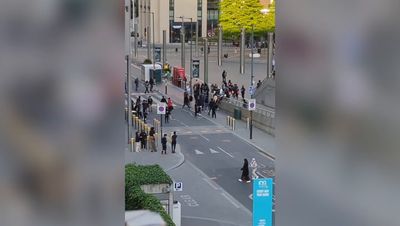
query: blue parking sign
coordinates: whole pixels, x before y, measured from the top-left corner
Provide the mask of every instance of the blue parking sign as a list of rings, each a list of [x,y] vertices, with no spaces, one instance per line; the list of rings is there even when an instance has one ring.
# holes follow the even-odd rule
[[[253,182],[253,226],[272,226],[272,206],[273,186],[273,182],[272,178],[261,178],[259,179],[254,179]]]

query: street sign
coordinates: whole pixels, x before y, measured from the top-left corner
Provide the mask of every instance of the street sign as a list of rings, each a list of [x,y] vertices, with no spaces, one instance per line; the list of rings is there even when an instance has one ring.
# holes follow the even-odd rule
[[[157,106],[157,114],[162,114],[163,116],[166,112],[166,104],[164,103],[158,103]]]
[[[256,90],[252,84],[250,87],[249,85],[249,93],[252,97],[254,95]]]
[[[193,69],[192,74],[193,78],[199,78],[199,74],[200,62],[198,59],[193,59],[192,62],[192,69],[193,67],[192,71]]]
[[[252,196],[253,200],[253,226],[272,226],[272,208],[273,186],[273,182],[272,178],[263,178],[259,179],[253,179],[253,194]]]
[[[253,111],[256,110],[256,99],[249,99],[248,109],[249,111]]]
[[[175,182],[174,185],[174,191],[183,191],[183,183],[181,182]]]
[[[161,60],[161,48],[159,47],[155,47],[154,51],[155,57],[154,55],[155,61],[156,62],[160,62]]]

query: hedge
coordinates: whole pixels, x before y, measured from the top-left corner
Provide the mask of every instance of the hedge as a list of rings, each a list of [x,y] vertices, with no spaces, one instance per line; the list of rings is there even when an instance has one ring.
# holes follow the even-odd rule
[[[157,198],[152,195],[144,193],[141,189],[139,185],[158,184],[171,184],[172,182],[171,178],[162,170],[160,166],[156,165],[146,166],[140,166],[132,164],[125,165],[125,210],[135,210],[144,209],[152,211],[159,213],[164,220],[168,226],[175,226],[171,218],[164,209],[160,202]]]

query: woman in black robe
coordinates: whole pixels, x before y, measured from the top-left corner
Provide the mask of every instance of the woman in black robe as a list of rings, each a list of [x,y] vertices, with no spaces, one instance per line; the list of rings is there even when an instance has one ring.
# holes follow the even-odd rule
[[[244,163],[242,169],[241,167],[242,173],[241,178],[238,180],[241,182],[245,182],[249,183],[250,181],[249,175],[248,160],[246,159],[244,159]]]

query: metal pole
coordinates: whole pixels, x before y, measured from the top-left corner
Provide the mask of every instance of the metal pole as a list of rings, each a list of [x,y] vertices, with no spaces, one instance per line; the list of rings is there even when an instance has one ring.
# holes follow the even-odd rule
[[[244,54],[245,48],[244,50],[245,40],[245,29],[243,28],[241,28],[240,41],[240,74],[244,74],[245,73],[245,69],[244,62],[245,64]]]
[[[181,17],[182,21],[181,30],[181,67],[185,69],[185,39],[184,26],[184,22],[183,17]],[[185,71],[186,73],[186,70]]]
[[[191,21],[190,28],[190,92],[192,95],[192,79],[193,73],[192,62],[193,64],[192,49],[193,36],[192,29],[192,24],[193,22],[191,17],[190,20]]]
[[[163,136],[162,129],[162,116],[164,115],[160,114],[160,136],[161,140]]]
[[[252,26],[251,41],[251,82],[250,87],[252,87],[250,91],[249,89],[250,93],[251,99],[253,99],[253,94],[252,90],[255,88],[253,88],[254,78],[253,70],[254,62],[254,55],[253,51],[254,41],[254,25]],[[250,139],[252,139],[252,111],[250,111]]]
[[[163,53],[163,58],[162,62],[163,60],[163,66],[166,62],[166,30],[163,30],[163,51],[162,49]]]
[[[151,59],[150,46],[150,41],[151,43],[150,38],[150,33],[149,29],[150,31],[150,26],[147,26],[147,59]]]
[[[267,62],[268,66],[267,71],[268,69],[267,74],[268,72],[267,76],[269,79],[272,75],[272,67],[273,51],[273,34],[272,32],[268,32],[268,59],[267,57],[268,61]]]
[[[198,20],[196,20],[196,27],[195,32],[196,30],[195,43],[195,47],[196,57],[199,57],[198,48],[198,35],[199,37],[198,32]]]
[[[152,40],[153,44],[152,46],[153,48],[153,70],[155,70],[155,34],[154,36],[155,31],[153,30],[155,30],[154,21],[154,12],[151,12],[152,16],[152,21],[153,19],[152,24],[152,38],[153,42]],[[155,74],[155,71],[154,72]]]
[[[208,46],[208,42],[207,38],[204,38],[204,52],[203,50],[204,54],[204,83],[207,83],[208,85],[208,49],[207,51]]]
[[[220,25],[218,28],[218,55],[217,53],[218,57],[218,66],[221,66],[222,62],[222,28]]]
[[[137,43],[137,24],[134,24],[134,56],[137,57],[138,57],[138,51],[137,46],[138,48]],[[137,23],[137,21],[135,18],[135,23]]]

